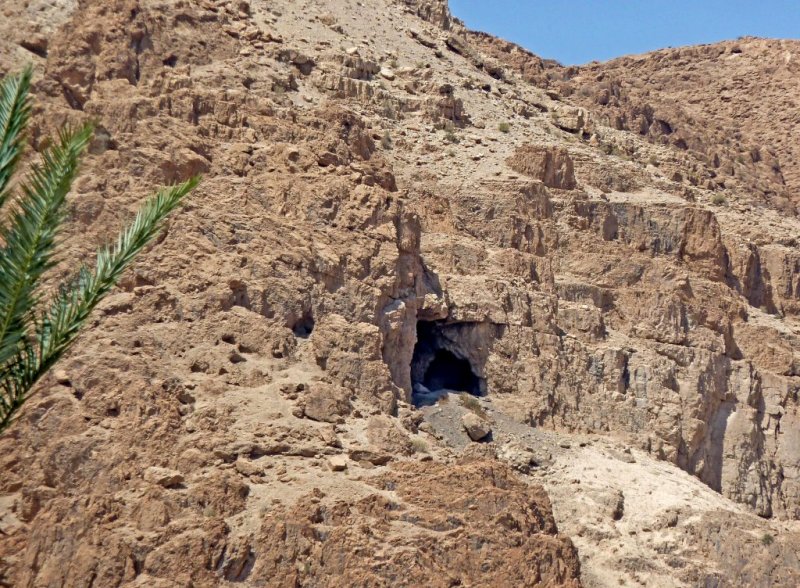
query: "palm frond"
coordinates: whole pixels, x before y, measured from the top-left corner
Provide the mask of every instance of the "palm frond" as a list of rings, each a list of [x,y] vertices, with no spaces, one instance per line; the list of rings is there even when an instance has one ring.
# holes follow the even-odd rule
[[[35,339],[22,341],[16,360],[0,369],[0,434],[10,425],[36,381],[44,375],[65,352],[76,338],[92,311],[102,299],[114,286],[122,274],[139,252],[157,236],[167,216],[180,205],[183,199],[199,182],[199,178],[193,178],[184,183],[161,190],[143,204],[132,223],[121,232],[114,247],[105,247],[98,252],[94,274],[83,267],[74,280],[63,286],[53,302],[36,325]]]
[[[19,161],[24,145],[24,134],[30,114],[31,107],[28,96],[32,74],[32,70],[29,66],[19,74],[5,77],[0,83],[0,208],[6,202],[9,193],[7,187]]]
[[[54,264],[53,256],[56,236],[64,216],[64,202],[78,168],[79,157],[88,144],[92,134],[91,125],[75,130],[62,130],[59,142],[45,151],[40,165],[34,165],[22,189],[22,195],[13,212],[7,226],[0,227],[0,235],[5,245],[0,251],[0,365],[5,365],[16,353],[26,331],[26,323],[38,301],[36,286],[42,274]]]

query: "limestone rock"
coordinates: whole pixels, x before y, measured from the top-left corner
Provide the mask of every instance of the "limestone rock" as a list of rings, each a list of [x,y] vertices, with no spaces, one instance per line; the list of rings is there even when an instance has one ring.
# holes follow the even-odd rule
[[[57,383],[65,386],[69,386],[71,384],[69,375],[67,371],[62,369],[58,369],[54,371],[54,377]]]
[[[240,456],[234,464],[235,469],[243,475],[248,476],[261,475],[264,471],[264,465],[248,459],[244,459]]]
[[[412,452],[412,447],[411,442],[406,432],[401,428],[396,420],[382,415],[371,417],[367,424],[366,436],[372,446],[377,450],[386,452],[388,454],[410,455]]]
[[[490,435],[492,430],[489,423],[472,412],[468,412],[462,416],[462,424],[470,439],[474,441],[479,441],[483,440]]]
[[[618,490],[610,495],[607,503],[609,512],[611,517],[614,521],[618,521],[624,517],[624,494]]]
[[[576,183],[573,162],[567,151],[560,148],[548,148],[531,145],[525,145],[517,149],[515,153],[507,162],[512,169],[541,181],[548,187],[560,189],[571,190],[576,187]]]
[[[605,64],[588,67],[563,88],[572,101],[587,109],[594,108],[610,126],[629,131],[656,145],[667,145],[691,159],[707,163],[688,175],[683,174],[680,181],[686,184],[710,181],[715,190],[722,174],[725,184],[731,177],[763,205],[796,214],[800,181],[796,142],[781,140],[782,130],[775,123],[783,115],[762,110],[763,105],[778,102],[781,96],[797,93],[798,81],[788,69],[778,76],[770,74],[771,84],[760,84],[761,75],[785,64],[787,47],[772,41],[750,38],[743,44],[733,41],[700,48],[673,48],[654,53],[642,61],[622,58]],[[708,107],[702,116],[689,115],[686,107],[701,98]],[[730,89],[729,80],[742,77],[743,85]],[[681,77],[690,59],[692,75]],[[739,117],[738,112],[747,112],[749,116]],[[679,82],[672,83],[677,73]],[[790,61],[790,69],[797,67]]]
[[[200,172],[205,179],[95,314],[86,332],[47,380],[0,443],[0,577],[14,586],[330,585],[440,585],[556,586],[603,585],[799,585],[800,454],[798,192],[800,163],[795,134],[800,78],[798,41],[755,39],[685,48],[567,68],[487,34],[472,32],[450,14],[446,0],[333,0],[299,9],[295,0],[4,2],[0,24],[0,72],[34,60],[34,114],[24,163],[35,160],[60,122],[96,122],[97,133],[73,188],[72,211],[62,231],[64,260],[88,259],[134,206],[157,186]],[[465,407],[443,384],[480,392],[492,406],[491,443],[471,443],[461,420]],[[341,454],[358,477],[331,471],[328,459]],[[161,463],[173,464],[185,478],[146,472]],[[64,266],[43,279],[46,289],[56,288]],[[496,132],[501,122],[513,124],[512,134]],[[430,462],[413,452],[425,442]],[[381,77],[381,63],[401,82]]]
[[[347,456],[343,455],[335,455],[328,458],[328,466],[330,470],[335,472],[339,472],[343,471],[347,469]]]
[[[415,29],[410,29],[408,32],[409,36],[415,40],[419,43],[424,46],[432,49],[436,47],[436,42],[423,33]]]
[[[447,0],[402,0],[403,3],[410,7],[412,11],[421,18],[444,30],[450,30],[453,26],[453,18],[449,9]]]
[[[385,465],[394,459],[394,456],[390,453],[368,449],[360,449],[356,448],[350,450],[348,453],[350,459],[356,462],[365,462],[377,466],[381,466]]]
[[[536,457],[530,449],[514,442],[503,444],[497,452],[497,457],[501,460],[507,463],[514,469],[522,473],[528,473],[538,465]]]
[[[149,482],[168,488],[173,488],[181,485],[184,480],[184,475],[177,471],[160,467],[153,466],[144,471],[144,479]]]
[[[576,133],[582,130],[586,123],[586,114],[583,109],[563,106],[560,106],[554,109],[551,114],[554,125],[562,129],[571,133]]]
[[[350,414],[352,407],[350,401],[350,392],[344,387],[321,383],[313,383],[304,398],[303,411],[305,416],[311,420],[334,423],[339,421],[344,417]]]

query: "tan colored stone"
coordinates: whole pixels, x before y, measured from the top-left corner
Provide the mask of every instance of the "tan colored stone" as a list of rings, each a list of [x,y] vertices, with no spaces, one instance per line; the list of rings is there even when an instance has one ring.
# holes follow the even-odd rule
[[[342,387],[321,383],[314,383],[304,398],[304,415],[311,420],[334,423],[349,415],[352,407],[350,401],[351,392]]]
[[[330,470],[336,472],[340,472],[346,470],[348,463],[347,456],[343,455],[335,455],[328,458],[328,466]]]
[[[567,151],[561,148],[545,148],[532,145],[525,145],[518,149],[508,161],[508,165],[514,170],[539,180],[549,187],[553,188],[570,190],[576,187],[576,182],[573,163]]]
[[[173,488],[181,485],[184,480],[184,476],[180,472],[166,468],[152,466],[146,469],[144,475],[144,479],[149,482],[168,488]]]
[[[57,383],[62,385],[69,386],[71,384],[69,375],[67,371],[62,369],[58,369],[53,372],[54,373],[54,377]]]
[[[492,431],[490,424],[472,412],[467,412],[462,418],[462,424],[470,439],[474,441],[480,441],[486,438]]]

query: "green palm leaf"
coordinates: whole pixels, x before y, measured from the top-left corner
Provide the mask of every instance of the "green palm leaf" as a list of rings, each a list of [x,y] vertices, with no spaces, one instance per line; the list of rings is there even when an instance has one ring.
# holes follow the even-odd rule
[[[38,332],[42,356],[46,358],[63,353],[75,337],[91,312],[105,295],[110,291],[138,253],[156,237],[168,215],[180,204],[183,199],[199,182],[199,178],[193,178],[184,183],[161,190],[143,204],[132,223],[120,233],[115,246],[102,249],[98,252],[94,274],[83,268],[71,287],[63,288],[60,296],[56,299],[40,325]]]
[[[115,246],[101,249],[98,254],[94,274],[83,267],[75,279],[62,287],[59,294],[36,325],[35,339],[25,341],[16,359],[0,371],[0,433],[12,423],[15,414],[27,398],[33,385],[65,352],[76,338],[92,311],[107,293],[111,290],[138,253],[157,236],[168,215],[179,206],[184,197],[197,185],[199,178],[192,178],[187,182],[161,190],[143,204],[132,223],[120,233]]]
[[[20,342],[25,336],[27,322],[31,312],[38,302],[36,287],[42,274],[52,266],[56,235],[64,217],[64,203],[78,168],[79,158],[91,139],[92,127],[86,126],[76,130],[65,130],[61,132],[59,142],[43,152],[41,165],[35,165],[22,188],[23,195],[15,207],[7,226],[0,227],[0,236],[5,243],[0,253],[0,365],[5,365],[16,353]]]
[[[72,130],[62,130],[56,143],[42,154],[41,163],[33,166],[5,223],[0,223],[0,386],[0,434],[8,428],[29,396],[34,385],[67,350],[95,307],[112,288],[137,254],[156,237],[166,218],[198,183],[198,178],[162,190],[145,202],[130,225],[121,232],[115,245],[99,250],[94,273],[83,267],[75,279],[64,285],[38,318],[36,310],[42,306],[39,282],[44,273],[54,265],[58,230],[64,219],[66,198],[78,169],[79,161],[92,136],[91,125]],[[32,69],[26,68],[23,73],[0,80],[0,208],[9,199],[12,178],[20,159],[24,145],[24,133],[30,114],[29,92]]]
[[[8,198],[8,185],[18,163],[24,147],[24,133],[30,114],[30,103],[28,95],[33,70],[29,67],[17,75],[9,76],[0,82],[0,208]]]

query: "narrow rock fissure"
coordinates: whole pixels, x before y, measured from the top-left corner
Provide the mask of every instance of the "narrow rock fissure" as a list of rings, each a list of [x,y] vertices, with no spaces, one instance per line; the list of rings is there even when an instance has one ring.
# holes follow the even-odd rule
[[[474,365],[471,359],[476,354],[469,347],[470,337],[466,334],[475,326],[470,323],[462,323],[448,324],[443,321],[418,321],[417,326],[417,339],[411,365],[412,401],[415,406],[426,406],[434,404],[442,397],[450,393],[465,393],[477,396],[486,395],[486,383],[481,374],[481,366]]]

